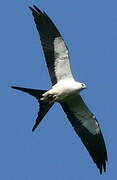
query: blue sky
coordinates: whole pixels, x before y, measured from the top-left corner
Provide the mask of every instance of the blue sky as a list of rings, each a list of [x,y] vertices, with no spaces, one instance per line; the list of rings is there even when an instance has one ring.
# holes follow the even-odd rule
[[[0,114],[1,118],[0,123],[0,179],[7,180],[32,180],[41,179],[45,180],[49,179],[64,180],[92,179],[99,180],[97,179],[109,180],[116,177],[116,167],[117,157],[116,153],[117,147],[116,135],[117,119],[117,50],[117,1],[101,0],[96,1],[92,0],[85,1],[79,0],[74,2],[72,1],[61,0],[57,1],[53,0],[49,1],[18,1],[14,0],[10,1],[2,0],[0,8],[0,76],[1,81],[0,92]],[[44,89],[50,88],[51,84],[41,47],[38,34],[30,11],[27,7],[36,4],[40,9],[45,11],[52,19],[57,26],[64,38],[69,48],[73,73],[76,79],[87,84],[88,88],[82,93],[83,98],[99,121],[104,135],[108,151],[109,160],[107,167],[107,172],[100,176],[98,170],[68,121],[60,106],[57,103],[51,110],[35,132],[33,134],[31,129],[37,116],[38,108],[38,104],[36,100],[30,96],[21,92],[11,89],[10,86],[14,85],[33,88]]]

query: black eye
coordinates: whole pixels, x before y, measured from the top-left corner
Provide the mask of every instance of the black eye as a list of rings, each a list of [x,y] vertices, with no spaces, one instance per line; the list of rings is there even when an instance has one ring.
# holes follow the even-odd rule
[[[83,83],[81,83],[83,89],[84,88],[85,90],[86,86],[84,83]]]

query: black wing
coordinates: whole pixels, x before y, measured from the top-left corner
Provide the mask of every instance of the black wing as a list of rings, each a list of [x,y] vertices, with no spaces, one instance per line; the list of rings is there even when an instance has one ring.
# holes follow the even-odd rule
[[[78,97],[73,97],[66,102],[61,104],[64,111],[67,115],[68,118],[75,130],[78,135],[81,139],[83,143],[87,149],[93,160],[96,164],[99,169],[101,174],[102,174],[102,171],[106,171],[107,152],[103,136],[100,129],[99,125],[95,117],[90,111],[83,101],[80,95],[76,96]]]
[[[57,29],[56,27],[48,16],[45,12],[41,12],[36,6],[34,6],[34,10],[31,6],[30,8],[34,17],[34,20],[36,24],[37,29],[39,33],[41,42],[45,57],[47,66],[49,71],[50,77],[53,85],[57,83],[59,80],[64,79],[73,78],[72,75],[70,67],[69,60],[68,50],[60,33]]]

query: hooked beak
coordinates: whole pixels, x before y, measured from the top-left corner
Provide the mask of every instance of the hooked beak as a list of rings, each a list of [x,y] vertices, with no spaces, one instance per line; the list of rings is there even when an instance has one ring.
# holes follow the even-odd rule
[[[86,84],[82,83],[82,89],[86,89],[87,88]]]

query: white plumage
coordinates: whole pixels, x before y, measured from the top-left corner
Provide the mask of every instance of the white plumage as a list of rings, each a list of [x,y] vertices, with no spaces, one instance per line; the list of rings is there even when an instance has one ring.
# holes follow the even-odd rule
[[[36,24],[37,29],[39,33],[42,46],[45,57],[46,62],[50,76],[52,84],[52,88],[49,90],[37,90],[26,88],[17,87],[13,86],[13,88],[26,92],[34,96],[38,100],[40,104],[40,108],[36,122],[32,130],[34,131],[49,110],[55,102],[59,102],[76,132],[81,139],[86,148],[99,169],[100,173],[107,170],[106,169],[107,153],[105,144],[103,136],[100,129],[99,124],[96,119],[96,118],[91,112],[84,102],[79,92],[87,87],[84,83],[76,82],[73,77],[70,65],[68,49],[59,31],[45,12],[41,12],[35,5],[34,8],[30,7]]]

